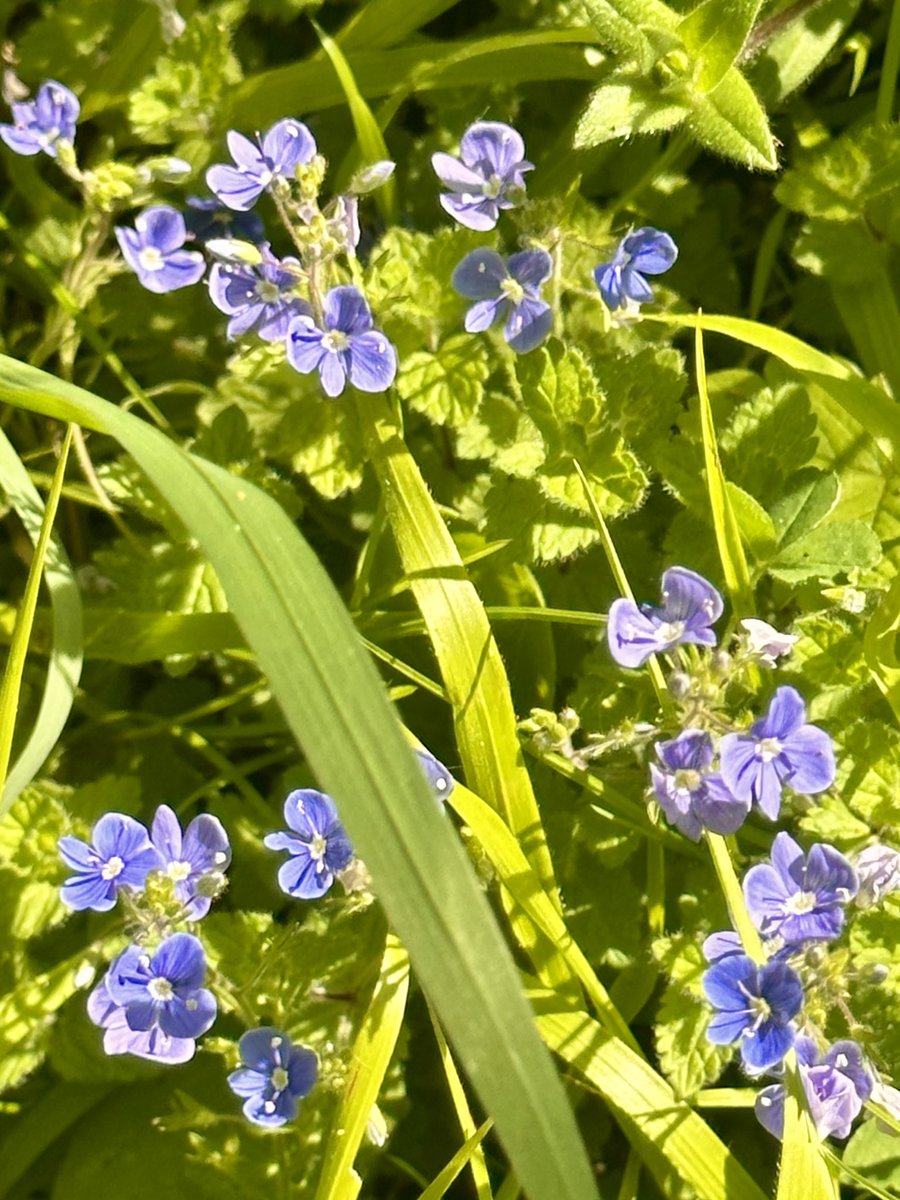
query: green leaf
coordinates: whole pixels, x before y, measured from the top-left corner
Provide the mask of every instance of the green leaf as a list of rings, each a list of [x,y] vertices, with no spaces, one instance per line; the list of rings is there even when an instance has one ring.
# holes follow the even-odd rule
[[[403,940],[463,1064],[491,1115],[521,1181],[535,1196],[555,1200],[585,1200],[596,1195],[590,1171],[556,1073],[533,1030],[512,962],[462,850],[435,804],[385,697],[381,683],[327,577],[290,520],[272,500],[242,480],[184,452],[139,419],[71,385],[5,357],[0,359],[0,394],[10,403],[88,426],[118,438],[136,458],[215,563],[231,607],[322,787],[334,795],[353,839],[371,871],[381,901]],[[514,758],[511,768],[490,735],[484,753],[506,789],[523,768]],[[454,581],[437,580],[428,585],[441,588]],[[478,671],[485,670],[482,639]]]
[[[477,413],[484,393],[484,385],[490,373],[487,350],[483,342],[467,334],[459,334],[446,340],[436,353],[422,350],[404,359],[397,381],[398,394],[412,407],[435,423],[463,430]]]
[[[771,517],[754,497],[730,481],[726,481],[725,488],[742,539],[758,562],[763,563],[767,562],[775,548],[777,541],[776,530]]]
[[[701,92],[707,93],[717,86],[737,59],[762,6],[762,0],[701,0],[680,22],[677,32],[697,65],[693,82]]]
[[[765,113],[751,86],[736,67],[731,67],[713,90],[695,99],[686,126],[700,144],[719,155],[733,159],[751,169],[772,171],[777,169],[778,161],[774,142]]]
[[[837,503],[840,487],[838,476],[833,472],[823,472],[813,468],[804,468],[790,478],[786,489],[772,507],[771,514],[779,543],[783,548],[816,529],[831,512]]]
[[[797,90],[827,59],[853,20],[862,0],[826,0],[798,15],[769,40],[753,63],[750,72],[751,78],[766,103],[773,107]]]
[[[878,1120],[868,1120],[855,1131],[847,1143],[842,1159],[844,1164],[882,1187],[900,1191],[900,1143],[896,1132],[880,1126]]]
[[[685,939],[678,949],[677,977],[668,982],[662,996],[655,1022],[655,1043],[661,1068],[679,1098],[689,1098],[718,1077],[733,1056],[733,1047],[713,1046],[706,1036],[710,1010],[702,997],[700,981],[708,965],[697,942]]]
[[[642,77],[628,78],[617,77],[616,81],[602,85],[593,92],[576,126],[573,144],[576,149],[590,148],[615,139],[626,138],[636,134],[660,133],[672,129],[688,116],[690,108],[686,105],[663,95],[648,86]]]
[[[881,542],[872,529],[861,521],[838,521],[832,520],[812,530],[780,550],[776,558],[768,564],[768,572],[787,582],[797,583],[810,578],[833,579],[840,574],[877,565],[881,556]]]
[[[589,517],[561,507],[551,502],[534,481],[495,475],[485,499],[485,532],[491,540],[508,540],[511,552],[530,563],[551,562],[568,558],[596,543],[599,537]]]
[[[864,642],[865,660],[875,682],[887,700],[900,723],[900,658],[898,654],[898,635],[900,631],[900,579],[896,579],[873,612],[866,628]]]

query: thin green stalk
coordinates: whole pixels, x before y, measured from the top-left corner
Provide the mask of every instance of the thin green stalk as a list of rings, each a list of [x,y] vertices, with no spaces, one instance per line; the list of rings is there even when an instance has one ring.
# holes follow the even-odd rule
[[[764,963],[767,957],[757,930],[753,924],[746,906],[741,886],[737,876],[726,839],[720,835],[707,831],[706,838],[713,864],[734,926],[740,937],[745,952],[758,963]]]
[[[891,16],[875,107],[875,119],[877,123],[889,124],[893,119],[898,73],[900,69],[900,0],[894,0]]]
[[[6,783],[20,698],[22,680],[41,584],[46,556],[62,490],[66,467],[73,436],[73,426],[68,424],[45,508],[39,536],[30,567],[22,602],[15,625],[6,668],[0,688],[0,784]]]
[[[641,1168],[641,1158],[634,1147],[630,1147],[618,1194],[616,1200],[637,1200]]]

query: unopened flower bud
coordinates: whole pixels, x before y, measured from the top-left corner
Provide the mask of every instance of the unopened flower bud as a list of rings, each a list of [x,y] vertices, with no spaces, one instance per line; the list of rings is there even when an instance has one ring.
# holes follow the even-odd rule
[[[383,160],[363,168],[354,174],[348,189],[351,193],[359,195],[366,194],[380,187],[390,179],[394,172],[396,164],[389,160]]]
[[[690,676],[683,672],[675,672],[668,678],[668,688],[671,695],[677,700],[683,699],[689,694],[692,684],[692,680]]]

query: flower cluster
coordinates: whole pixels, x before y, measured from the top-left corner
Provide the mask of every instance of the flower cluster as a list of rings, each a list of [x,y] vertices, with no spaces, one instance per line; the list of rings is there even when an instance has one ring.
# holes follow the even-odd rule
[[[778,818],[785,788],[802,795],[816,795],[830,788],[836,771],[831,737],[823,730],[806,722],[806,705],[794,687],[777,687],[764,714],[747,727],[723,732],[724,717],[709,708],[703,689],[691,692],[691,677],[682,670],[674,674],[675,690],[687,688],[683,728],[673,737],[655,744],[656,762],[650,766],[652,792],[668,822],[696,841],[705,829],[722,835],[736,832],[753,807],[772,821]],[[698,647],[693,656],[716,649],[717,638],[713,627],[725,611],[721,594],[706,579],[683,566],[674,566],[662,576],[660,605],[640,604],[625,598],[614,601],[609,612],[607,635],[610,652],[618,664],[636,669],[656,654],[670,654],[681,667],[688,665],[683,646]],[[736,658],[726,660],[733,670],[737,661],[775,667],[778,658],[789,652],[795,637],[778,633],[766,621],[746,619]]]

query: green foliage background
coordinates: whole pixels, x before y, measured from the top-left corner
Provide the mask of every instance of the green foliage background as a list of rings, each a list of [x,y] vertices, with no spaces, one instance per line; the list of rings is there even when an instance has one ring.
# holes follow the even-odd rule
[[[87,439],[69,467],[25,668],[0,840],[0,1198],[280,1197],[355,1196],[343,1128],[370,1117],[346,1086],[365,1051],[390,1143],[382,1150],[359,1127],[361,1195],[397,1200],[429,1194],[509,1200],[543,1155],[573,1196],[591,1195],[586,1163],[565,1157],[575,1138],[537,1052],[523,1056],[521,1093],[478,1061],[508,988],[526,993],[561,1074],[601,1197],[834,1198],[836,1185],[777,1178],[778,1148],[747,1111],[753,1093],[726,1051],[706,1043],[700,942],[728,916],[708,855],[648,818],[640,727],[658,716],[652,680],[616,669],[604,645],[602,616],[619,590],[602,548],[602,513],[637,596],[655,598],[661,569],[678,561],[722,583],[722,512],[731,511],[753,601],[733,589],[728,621],[754,614],[800,637],[778,680],[797,686],[838,745],[839,782],[820,803],[789,802],[783,826],[851,853],[873,838],[900,845],[900,670],[894,641],[900,609],[900,419],[898,6],[874,1],[622,0],[328,0],[79,0],[0,4],[8,84],[58,78],[82,97],[79,155],[96,208],[88,219],[53,164],[4,153],[0,237],[3,542],[0,638],[10,643],[64,421],[79,421]],[[370,154],[358,148],[372,115],[396,164],[396,221],[371,204],[364,214],[365,293],[402,361],[392,402],[326,399],[268,346],[231,345],[200,288],[157,297],[143,291],[112,250],[111,224],[151,200],[175,204],[197,191],[229,128],[257,130],[288,114],[309,122],[338,189]],[[65,914],[56,841],[113,808],[148,820],[159,803],[217,813],[235,845],[230,890],[201,929],[210,958],[229,985],[218,1024],[191,1065],[171,1070],[105,1057],[84,1011],[85,987],[123,943],[123,928],[100,914]],[[451,226],[438,205],[430,158],[481,116],[517,125],[533,162],[528,204],[505,217],[508,244],[532,238],[553,251],[557,327],[546,347],[516,359],[498,337],[469,337],[449,275],[467,250],[499,241]],[[334,899],[300,908],[280,894],[260,836],[278,827],[285,791],[318,783],[334,791],[373,875],[381,905]],[[249,1011],[317,1047],[324,1076],[288,1133],[266,1138],[244,1123],[224,1082]],[[845,980],[852,1029],[888,1079],[900,1058],[900,908],[892,901],[855,917],[834,975]],[[589,274],[631,224],[668,229],[681,251],[641,324],[609,327]],[[377,751],[403,742],[378,698],[371,657],[405,726],[458,775],[458,840],[430,809],[413,769]],[[841,1195],[900,1194],[896,1137],[867,1120],[845,1148]],[[702,309],[709,399],[726,484],[716,509],[692,332]],[[249,550],[271,549],[267,575],[235,556],[214,523],[250,495]],[[351,642],[357,654],[326,709],[299,675]],[[568,709],[607,752],[591,770],[576,769],[552,714]],[[146,183],[137,165],[170,153],[191,163],[186,184]],[[754,819],[732,847],[739,867],[765,853],[772,830]],[[354,105],[309,16],[334,37],[357,88]],[[412,954],[410,999],[384,985],[406,961],[389,924]],[[456,967],[485,1007],[475,1018],[453,994]],[[509,1046],[531,1019],[522,1003],[508,1011]],[[446,957],[431,942],[442,908],[450,915]],[[479,678],[479,655],[492,628],[498,648]],[[291,524],[318,558],[347,610],[337,602]],[[463,1074],[434,1030],[426,992]],[[465,1142],[455,1182],[439,1173]],[[537,1113],[545,1141],[526,1146]]]

